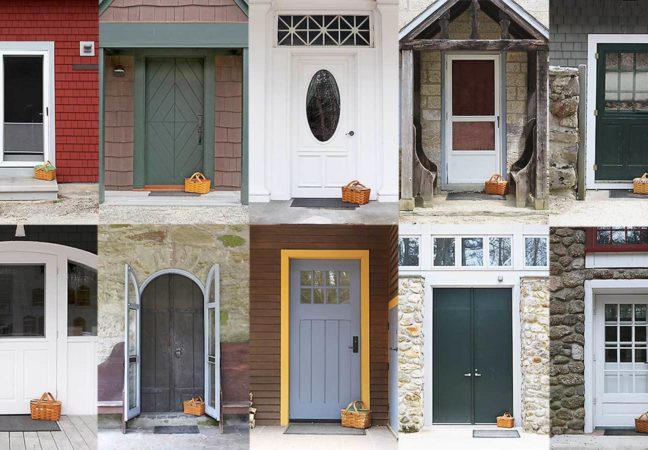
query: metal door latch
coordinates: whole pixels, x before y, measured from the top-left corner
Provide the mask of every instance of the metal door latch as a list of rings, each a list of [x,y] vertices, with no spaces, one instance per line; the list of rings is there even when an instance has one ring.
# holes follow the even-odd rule
[[[202,145],[203,141],[203,116],[201,115],[202,116],[198,116],[198,132],[199,136],[198,143],[200,145]]]
[[[347,136],[353,137],[355,134],[356,133],[352,130],[344,134]]]
[[[176,348],[175,353],[176,358],[181,358],[184,353],[184,349],[179,347],[180,348]]]
[[[464,377],[470,377],[473,375],[470,373],[464,373]]]
[[[358,353],[359,349],[359,341],[358,336],[353,336],[353,353]]]

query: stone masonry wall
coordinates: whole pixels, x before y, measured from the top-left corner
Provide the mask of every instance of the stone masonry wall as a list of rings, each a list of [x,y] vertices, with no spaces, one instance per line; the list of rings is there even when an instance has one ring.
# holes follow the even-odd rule
[[[577,161],[579,144],[578,115],[580,92],[578,70],[573,68],[551,67],[549,75],[549,150],[549,173],[550,189],[556,193],[571,194],[577,185]]]
[[[584,430],[585,411],[584,406],[584,363],[585,295],[584,284],[586,280],[603,279],[648,279],[648,268],[638,269],[585,269],[585,229],[551,228],[550,237],[551,272],[550,283],[551,297],[550,301],[551,403],[551,434],[582,434]]]
[[[419,276],[399,278],[398,344],[399,424],[399,431],[406,432],[417,432],[424,426],[423,397],[424,369],[423,353],[424,339],[423,313],[424,305],[424,278]]]
[[[525,431],[535,433],[548,434],[550,429],[550,412],[549,408],[550,388],[549,365],[550,361],[549,352],[549,290],[547,277],[541,278],[522,278],[521,283],[520,309],[521,327],[522,403],[522,415]]]

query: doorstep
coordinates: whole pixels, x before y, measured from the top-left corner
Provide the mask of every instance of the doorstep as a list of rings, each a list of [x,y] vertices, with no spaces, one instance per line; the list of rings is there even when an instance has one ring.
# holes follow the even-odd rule
[[[648,449],[648,435],[644,436],[605,436],[598,433],[578,435],[562,435],[551,437],[551,446],[552,450],[634,450],[644,450]]]
[[[2,177],[0,180],[0,201],[35,201],[42,200],[53,201],[58,199],[58,184],[56,180],[48,181],[40,180],[30,177]]]
[[[186,196],[179,196],[174,193],[170,193],[170,195],[149,195],[151,191],[106,191],[104,201],[102,205],[113,206],[156,206],[169,207],[176,206],[181,207],[202,206],[241,206],[241,196],[240,191],[213,191],[203,195],[196,196],[192,195]]]

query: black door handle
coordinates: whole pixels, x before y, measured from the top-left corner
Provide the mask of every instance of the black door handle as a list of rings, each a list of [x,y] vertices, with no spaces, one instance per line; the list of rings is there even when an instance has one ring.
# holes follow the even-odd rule
[[[353,339],[353,353],[358,353],[359,349],[359,341],[358,336],[354,336]]]

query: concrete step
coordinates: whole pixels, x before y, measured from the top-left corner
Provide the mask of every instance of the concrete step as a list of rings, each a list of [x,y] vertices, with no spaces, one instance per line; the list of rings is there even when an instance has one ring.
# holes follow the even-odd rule
[[[29,177],[0,177],[0,201],[29,201],[44,200],[53,201],[58,199],[58,184],[56,180],[50,181],[39,180]]]

